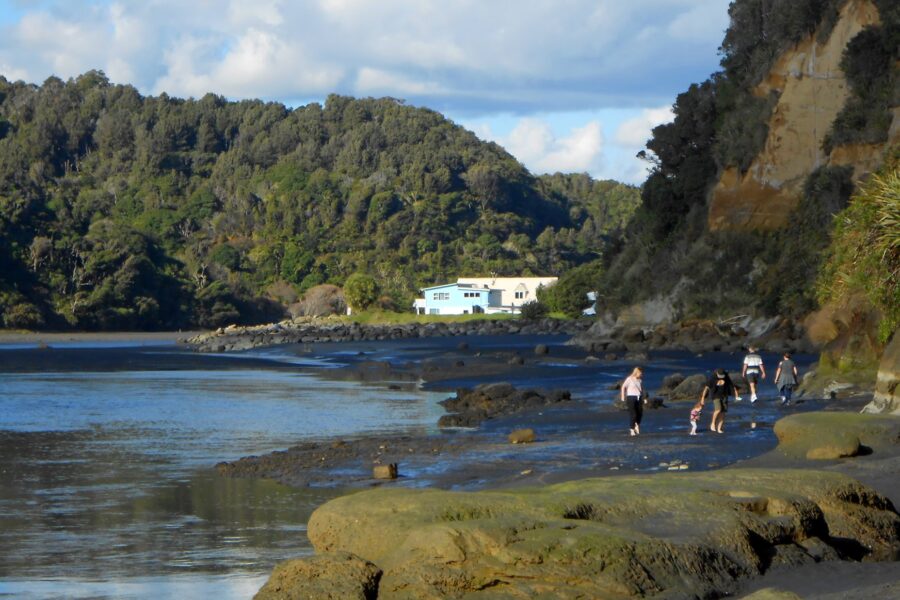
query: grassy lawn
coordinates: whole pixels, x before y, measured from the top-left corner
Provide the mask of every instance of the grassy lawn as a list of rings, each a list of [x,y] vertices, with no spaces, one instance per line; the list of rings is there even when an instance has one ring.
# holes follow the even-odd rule
[[[422,315],[411,313],[402,313],[383,311],[364,311],[348,316],[338,317],[342,322],[363,324],[367,325],[425,323],[484,321],[517,320],[522,317],[518,314],[490,314],[440,315]],[[562,320],[570,320],[564,313],[550,313],[549,317]]]
[[[436,323],[446,322],[487,321],[518,319],[520,315],[502,314],[491,315],[483,314],[448,315],[422,315],[411,313],[403,313],[380,311],[366,311],[343,317],[343,321],[369,325],[382,324]]]

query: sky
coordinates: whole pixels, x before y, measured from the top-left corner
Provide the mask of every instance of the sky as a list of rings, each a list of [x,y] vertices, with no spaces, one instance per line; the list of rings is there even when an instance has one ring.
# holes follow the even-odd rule
[[[91,69],[103,70],[112,82],[132,84],[145,94],[198,98],[210,92],[232,99],[261,98],[296,106],[324,99],[329,93],[405,99],[408,104],[436,109],[484,139],[498,142],[534,173],[586,172],[595,177],[641,183],[647,164],[635,158],[655,125],[671,120],[671,106],[677,94],[718,70],[718,49],[728,23],[727,0],[101,0],[0,0],[0,76],[39,84],[51,75],[67,79]]]

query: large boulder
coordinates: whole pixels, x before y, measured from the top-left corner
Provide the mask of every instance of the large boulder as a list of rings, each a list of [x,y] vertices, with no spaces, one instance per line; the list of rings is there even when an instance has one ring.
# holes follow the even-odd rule
[[[331,554],[324,554],[304,559],[297,559],[285,561],[277,565],[266,584],[254,595],[254,600],[370,600],[377,598],[378,582],[382,573],[380,569],[366,560],[345,552],[339,552]]]
[[[438,424],[441,427],[476,427],[483,421],[500,416],[537,408],[571,400],[570,392],[563,390],[518,389],[508,383],[481,384],[473,389],[465,388],[458,389],[455,397],[448,398],[440,402],[449,413],[440,417]]]
[[[691,400],[695,401],[699,400],[701,394],[707,382],[707,377],[702,374],[697,374],[686,377],[671,390],[661,390],[660,393],[667,396],[670,401],[687,401]]]
[[[779,442],[777,451],[790,457],[817,460],[829,460],[857,456],[865,448],[884,448],[894,445],[900,437],[900,417],[880,415],[857,414],[841,412],[813,412],[791,415],[781,419],[774,425],[774,432]]]
[[[367,559],[383,570],[377,598],[557,598],[720,597],[733,594],[743,580],[774,567],[814,563],[824,555],[852,560],[892,560],[900,550],[900,518],[887,498],[839,473],[805,470],[734,469],[724,471],[590,479],[528,489],[467,493],[433,490],[377,489],[354,494],[327,502],[312,514],[307,533],[317,553],[349,552]]]

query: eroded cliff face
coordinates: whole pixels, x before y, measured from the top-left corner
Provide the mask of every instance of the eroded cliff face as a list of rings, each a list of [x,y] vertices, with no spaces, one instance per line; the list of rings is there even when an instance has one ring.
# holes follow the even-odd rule
[[[848,83],[839,66],[844,48],[864,27],[879,24],[879,12],[871,0],[851,0],[842,7],[839,20],[825,43],[819,43],[817,31],[778,59],[768,76],[753,92],[763,98],[776,91],[780,96],[769,122],[768,136],[763,149],[744,174],[736,168],[725,169],[711,195],[708,222],[710,230],[767,230],[782,227],[799,202],[806,176],[822,165],[853,165],[856,179],[880,166],[884,149],[900,137],[900,110],[895,109],[889,142],[885,144],[839,146],[827,155],[822,148],[824,139],[848,97]]]

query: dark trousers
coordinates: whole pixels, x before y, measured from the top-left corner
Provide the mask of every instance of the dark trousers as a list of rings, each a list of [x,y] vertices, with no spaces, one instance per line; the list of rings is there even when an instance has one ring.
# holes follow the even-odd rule
[[[626,405],[629,412],[631,424],[629,428],[634,429],[635,425],[639,425],[642,419],[643,407],[640,397],[636,396],[626,396]]]

